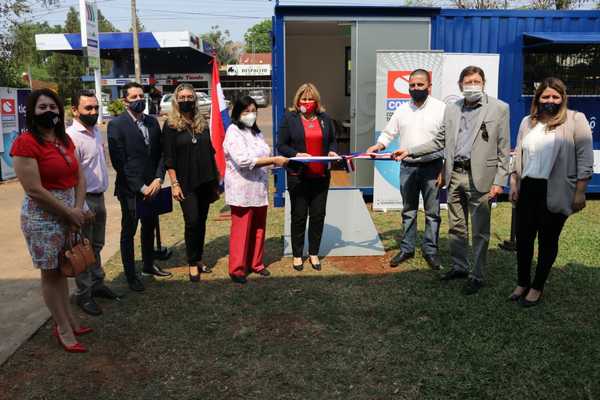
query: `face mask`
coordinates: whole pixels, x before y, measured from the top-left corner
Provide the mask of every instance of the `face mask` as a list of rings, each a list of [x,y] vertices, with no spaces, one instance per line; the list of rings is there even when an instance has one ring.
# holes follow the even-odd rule
[[[541,113],[545,113],[549,115],[556,115],[558,112],[560,108],[560,104],[550,103],[539,103],[538,109],[540,114]]]
[[[145,100],[135,100],[137,101],[130,102],[128,107],[129,107],[130,110],[135,113],[142,113],[145,109],[146,105],[145,104]]]
[[[97,122],[98,118],[98,114],[92,115],[86,114],[88,115],[79,115],[79,119],[85,126],[90,127],[94,126]]]
[[[47,111],[41,114],[36,114],[34,117],[34,122],[39,126],[43,128],[48,128],[46,129],[54,128],[60,121],[59,114],[52,111]]]
[[[240,120],[243,124],[249,128],[253,127],[255,123],[257,116],[257,114],[255,113],[247,113],[247,114],[240,116]]]
[[[315,111],[316,107],[316,102],[299,102],[300,107],[300,111],[304,114],[308,114],[309,115],[313,113]]]
[[[195,109],[195,102],[193,101],[181,101],[177,103],[181,112],[186,113],[193,112]]]
[[[424,101],[428,96],[428,89],[410,89],[409,92],[410,95],[413,100],[413,101],[418,102]]]
[[[483,96],[483,90],[482,86],[478,85],[471,85],[467,86],[463,86],[463,95],[465,99],[469,102],[476,102],[480,100]]]

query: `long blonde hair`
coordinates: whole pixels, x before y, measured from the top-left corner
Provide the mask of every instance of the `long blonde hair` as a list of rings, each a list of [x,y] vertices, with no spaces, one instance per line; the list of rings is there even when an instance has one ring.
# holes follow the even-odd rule
[[[193,133],[201,133],[206,129],[207,125],[206,121],[197,108],[197,102],[198,98],[193,86],[187,83],[182,83],[176,87],[171,100],[171,110],[168,116],[167,122],[171,128],[181,131],[191,128]],[[189,121],[185,119],[180,111],[177,99],[178,94],[184,90],[190,90],[193,94],[193,98],[196,105],[196,108],[193,114],[193,121]]]
[[[310,94],[314,99],[316,103],[316,112],[319,113],[325,112],[325,108],[323,106],[321,102],[321,97],[319,91],[313,83],[308,82],[301,85],[297,90],[294,96],[292,105],[289,109],[290,112],[300,112],[299,107],[299,102],[301,98],[304,94]]]
[[[556,115],[547,122],[547,130],[549,131],[562,124],[567,120],[567,95],[566,86],[561,79],[550,77],[545,79],[538,87],[535,92],[530,111],[530,126],[533,127],[537,124],[539,111],[539,100],[543,92],[548,88],[553,89],[559,93],[562,98],[559,110]]]

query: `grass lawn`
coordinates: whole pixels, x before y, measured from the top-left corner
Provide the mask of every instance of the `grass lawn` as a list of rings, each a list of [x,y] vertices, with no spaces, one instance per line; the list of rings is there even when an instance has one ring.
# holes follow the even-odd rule
[[[506,301],[515,281],[515,255],[496,248],[499,241],[509,236],[510,205],[502,204],[494,210],[486,287],[478,294],[467,298],[460,293],[461,282],[442,283],[418,255],[407,266],[392,270],[386,264],[396,250],[400,231],[400,213],[372,213],[387,250],[386,257],[325,258],[322,272],[314,272],[307,262],[301,274],[291,269],[291,259],[282,259],[283,210],[270,208],[266,258],[273,275],[268,278],[253,276],[245,287],[231,283],[227,275],[229,221],[217,219],[223,201],[212,206],[207,231],[206,261],[217,266],[199,285],[188,282],[184,256],[182,218],[179,208],[161,219],[163,243],[175,249],[173,258],[161,264],[175,273],[173,279],[148,281],[142,295],[126,290],[118,253],[107,264],[107,283],[127,296],[120,304],[98,299],[105,312],[101,317],[81,317],[97,331],[81,340],[92,351],[82,355],[65,354],[51,337],[48,323],[0,368],[0,399],[382,399],[600,399],[600,329],[598,300],[600,287],[600,201],[590,201],[583,212],[570,218],[563,232],[559,256],[546,288],[545,299],[540,307],[525,310]],[[440,244],[445,266],[449,262],[445,211]]]

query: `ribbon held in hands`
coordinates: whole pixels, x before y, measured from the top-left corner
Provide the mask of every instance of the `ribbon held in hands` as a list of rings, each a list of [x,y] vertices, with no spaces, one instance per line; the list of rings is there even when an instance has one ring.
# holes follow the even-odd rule
[[[344,167],[347,172],[354,171],[355,169],[353,161],[357,159],[377,161],[395,161],[392,157],[393,153],[389,152],[385,153],[374,153],[356,152],[348,155],[334,156],[321,156],[299,157],[292,157],[288,159],[291,161],[305,163],[318,162],[322,163],[337,162],[343,162]]]

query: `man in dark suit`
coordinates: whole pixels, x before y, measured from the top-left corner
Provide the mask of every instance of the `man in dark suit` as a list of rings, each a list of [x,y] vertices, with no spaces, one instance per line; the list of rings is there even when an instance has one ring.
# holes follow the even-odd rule
[[[119,199],[122,212],[120,246],[123,267],[130,289],[136,291],[144,291],[144,286],[136,273],[134,259],[134,239],[139,219],[141,223],[143,274],[162,277],[171,275],[154,264],[154,234],[157,219],[153,217],[139,217],[136,212],[136,203],[151,199],[160,191],[165,172],[162,156],[161,133],[159,123],[155,118],[144,115],[145,103],[143,88],[138,83],[130,82],[123,87],[123,97],[128,109],[108,124],[108,144],[112,164],[117,173],[115,188],[115,194]]]

